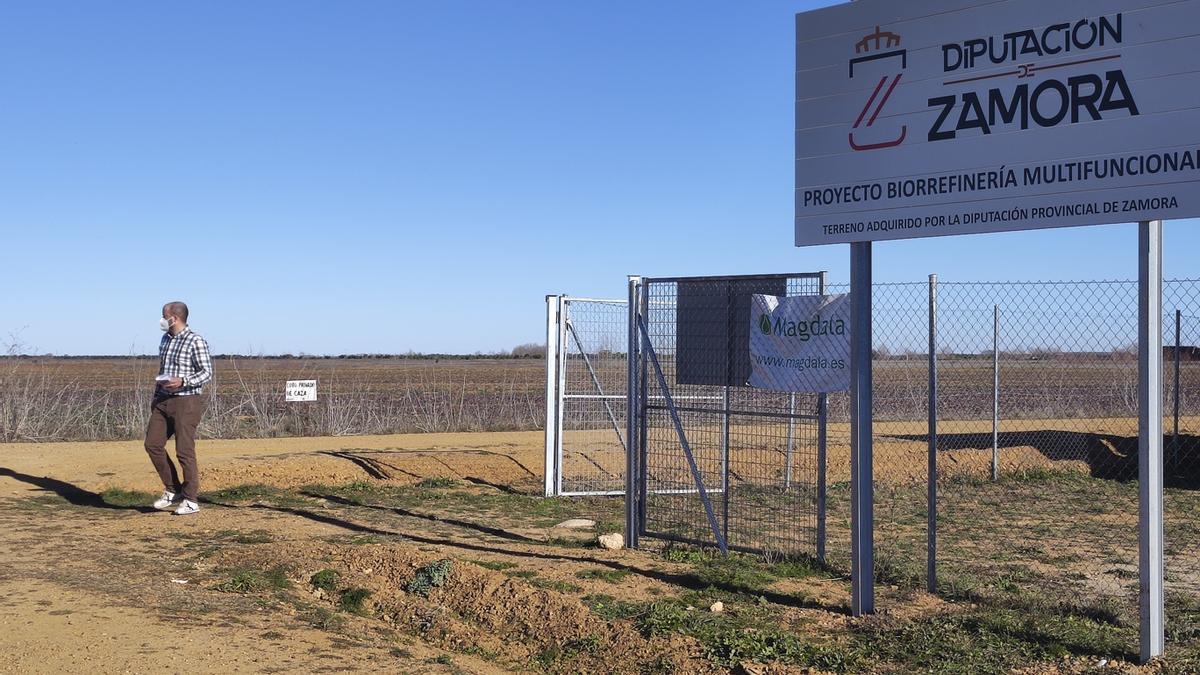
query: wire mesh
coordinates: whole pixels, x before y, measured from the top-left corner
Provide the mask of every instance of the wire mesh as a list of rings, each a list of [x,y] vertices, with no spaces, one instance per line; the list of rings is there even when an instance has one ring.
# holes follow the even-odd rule
[[[561,377],[562,401],[561,454],[559,458],[560,495],[615,494],[624,493],[626,415],[628,316],[627,303],[623,301],[565,298],[560,338],[563,358]]]
[[[936,284],[937,446],[938,589],[944,596],[1031,611],[1065,612],[1108,623],[1134,644],[1138,622],[1138,290],[1136,281],[949,283]],[[648,281],[644,301],[648,330],[724,533],[735,547],[810,552],[816,537],[816,449],[815,396],[794,396],[795,408],[780,395],[734,386],[728,389],[729,410],[753,409],[755,415],[726,414],[725,387],[681,382],[677,280]],[[930,283],[876,284],[873,289],[876,566],[877,581],[915,588],[925,586],[929,429]],[[1200,625],[1200,321],[1200,279],[1164,282],[1164,513],[1168,644],[1198,641],[1194,626]],[[667,537],[711,543],[713,535],[655,379],[643,371],[645,414],[643,446],[644,529]],[[849,569],[849,396],[829,396],[827,433],[827,562]],[[689,326],[721,337],[721,324],[740,324],[720,302],[708,308],[709,326]],[[690,354],[701,371],[730,367],[724,360]],[[789,431],[777,415],[789,409],[797,412]],[[793,444],[789,471],[786,447],[789,434]],[[788,287],[789,295],[818,291]],[[835,285],[827,293],[846,292],[846,285]]]
[[[733,549],[815,555],[817,530],[817,461],[819,425],[818,396],[769,392],[738,385],[745,382],[747,351],[736,347],[749,336],[749,296],[756,292],[780,295],[807,295],[820,293],[820,275],[786,277],[667,279],[645,279],[642,311],[653,356],[641,359],[642,409],[640,424],[642,527],[647,535],[673,540],[712,544],[717,540],[696,478],[706,491],[717,530]],[[696,467],[694,474],[669,409],[669,395]],[[661,368],[667,391],[659,382],[656,369]]]
[[[1138,437],[1137,282],[1102,281],[1053,283],[938,283],[937,288],[938,547],[939,591],[948,596],[1036,611],[1066,611],[1108,622],[1134,640],[1138,617]],[[873,293],[877,577],[884,582],[923,587],[927,560],[925,462],[929,442],[928,283],[875,285]],[[1185,280],[1164,283],[1165,407],[1167,411],[1165,522],[1168,606],[1169,640],[1196,640],[1193,627],[1200,622],[1200,479],[1197,403],[1200,395],[1200,323],[1188,318],[1200,315],[1200,282]],[[841,562],[848,544],[848,483],[839,480],[846,465],[838,451],[846,418],[846,396],[835,396],[830,400],[830,561]],[[1174,378],[1174,309],[1180,308],[1180,377]],[[1173,402],[1178,396],[1181,432],[1174,438]]]
[[[1164,285],[1164,348],[1166,400],[1164,406],[1167,416],[1164,427],[1167,437],[1164,444],[1165,491],[1164,498],[1164,536],[1166,611],[1166,635],[1169,648],[1182,643],[1200,642],[1195,627],[1200,625],[1200,281],[1170,282]]]

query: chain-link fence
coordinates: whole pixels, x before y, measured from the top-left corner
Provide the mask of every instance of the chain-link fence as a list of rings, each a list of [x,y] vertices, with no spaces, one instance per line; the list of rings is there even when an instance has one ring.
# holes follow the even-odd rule
[[[1167,399],[1165,403],[1168,418],[1164,425],[1168,436],[1164,445],[1165,455],[1164,538],[1167,603],[1166,631],[1168,644],[1200,641],[1200,571],[1200,282],[1167,283],[1164,288],[1164,333]]]
[[[639,502],[638,517],[641,534],[669,540],[713,544],[732,549],[819,555],[823,505],[819,477],[823,396],[769,392],[745,386],[750,368],[748,349],[751,294],[814,295],[822,293],[822,274],[757,277],[662,279],[643,279],[639,336]]]
[[[1108,624],[1136,643],[1138,575],[1138,383],[1136,282],[940,283],[877,284],[873,289],[876,564],[878,581],[923,588],[928,568],[931,364],[936,361],[936,561],[940,594],[1027,611],[1072,613]],[[722,287],[682,289],[678,280],[648,281],[644,309],[650,339],[694,457],[695,472],[688,465],[651,359],[643,372],[643,526],[647,532],[677,539],[712,543],[716,529],[735,547],[812,553],[821,540],[829,564],[849,568],[850,492],[848,395],[830,395],[823,440],[805,418],[815,408],[815,397],[782,395],[741,387],[728,358],[729,332],[747,324],[729,301],[712,301]],[[1164,372],[1167,482],[1165,517],[1169,641],[1195,641],[1200,612],[1200,318],[1200,281],[1180,280],[1164,285]],[[695,473],[708,488],[710,513],[699,495]],[[827,459],[825,480],[820,479],[817,447]],[[688,304],[697,321],[681,318],[681,306]],[[756,286],[736,293],[782,293]],[[845,286],[830,286],[827,293],[845,292]],[[788,287],[789,295],[814,291]]]
[[[938,588],[944,595],[1033,611],[1065,611],[1105,621],[1136,639],[1138,575],[1138,387],[1137,282],[992,283],[876,284],[873,293],[876,519],[877,574],[883,582],[923,587],[928,563],[927,488],[929,443],[931,289],[936,297],[936,435]],[[1168,609],[1168,639],[1193,641],[1200,618],[1200,462],[1196,434],[1200,432],[1200,320],[1200,281],[1168,281],[1164,287],[1164,331],[1167,489],[1165,503]],[[838,564],[848,556],[849,515],[847,396],[838,394],[830,399],[830,560]],[[1179,434],[1174,434],[1174,401],[1179,403]],[[1179,308],[1179,347],[1175,347],[1175,308]]]

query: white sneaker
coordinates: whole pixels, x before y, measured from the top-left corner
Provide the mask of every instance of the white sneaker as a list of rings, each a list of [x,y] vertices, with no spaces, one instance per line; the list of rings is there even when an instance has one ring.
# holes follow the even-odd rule
[[[161,510],[167,509],[175,506],[179,503],[180,499],[176,494],[170,491],[164,491],[159,499],[152,504],[153,508]]]
[[[190,500],[184,499],[178,508],[174,510],[174,515],[180,516],[194,514],[199,512],[200,508],[198,503]]]

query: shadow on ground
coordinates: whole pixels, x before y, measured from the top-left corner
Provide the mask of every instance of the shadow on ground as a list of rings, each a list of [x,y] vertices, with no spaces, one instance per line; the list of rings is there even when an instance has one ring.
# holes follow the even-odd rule
[[[54,493],[73,505],[87,507],[111,510],[122,510],[135,511],[143,513],[158,513],[158,511],[150,506],[127,505],[127,506],[110,504],[98,493],[87,490],[63,481],[47,477],[40,477],[22,473],[0,466],[0,477],[8,477],[35,486],[44,491]]]
[[[1120,481],[1136,480],[1138,473],[1138,451],[1139,441],[1137,437],[1058,430],[1032,430],[999,433],[999,448],[1032,447],[1051,462],[1082,461],[1088,465],[1090,475],[1096,478]],[[1169,435],[1164,438],[1165,477],[1168,488],[1200,489],[1200,435],[1181,435],[1176,439]],[[938,451],[973,450],[990,450],[994,438],[991,433],[938,434]],[[928,442],[928,435],[896,435],[899,439]]]

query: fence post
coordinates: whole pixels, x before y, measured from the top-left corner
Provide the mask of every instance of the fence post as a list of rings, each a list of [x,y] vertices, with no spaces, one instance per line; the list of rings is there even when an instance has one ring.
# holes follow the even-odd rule
[[[816,548],[818,560],[822,563],[826,563],[827,515],[827,434],[828,412],[828,393],[818,393],[817,480],[817,537]],[[819,279],[819,294],[825,296],[828,291],[828,272],[821,271]]]
[[[938,370],[937,347],[937,275],[932,273],[929,277],[928,302],[928,434],[927,499],[927,589],[929,593],[936,593],[937,589],[937,480],[938,414]]]
[[[999,452],[1000,394],[1000,370],[999,361],[1000,355],[999,346],[1000,312],[998,305],[994,305],[993,329],[993,408],[992,441],[993,445],[992,462],[992,481],[998,481],[999,475]]]
[[[1177,309],[1175,313],[1175,340],[1174,363],[1173,402],[1173,431],[1172,454],[1172,466],[1178,466],[1180,458],[1180,450],[1179,441],[1181,404],[1180,400],[1181,390],[1181,365],[1182,333],[1181,329],[1182,317],[1182,311]]]
[[[852,615],[874,614],[874,529],[872,348],[872,242],[850,243],[851,299],[851,374],[850,410],[851,446],[851,549]]]
[[[638,345],[639,277],[630,275],[628,279],[627,336],[627,358],[626,429],[625,531],[626,547],[637,548],[639,543],[640,525],[638,517],[640,497],[640,473],[638,465],[638,431],[639,425],[638,414],[639,408],[638,397],[637,366],[639,349]]]
[[[640,533],[646,531],[649,499],[648,439],[649,393],[649,359],[643,344],[651,344],[648,333],[636,344],[637,364],[636,369],[638,418],[637,460],[638,479],[637,512],[637,531],[640,538]],[[650,284],[645,277],[639,277],[636,298],[636,312],[634,319],[638,324],[634,331],[640,331],[644,325],[648,327],[650,319]]]
[[[560,432],[559,415],[562,391],[559,386],[558,369],[560,337],[560,295],[546,295],[547,320],[546,337],[546,403],[544,473],[544,493],[546,497],[556,496],[558,482],[557,449]]]
[[[570,303],[567,296],[559,296],[558,354],[557,415],[556,425],[558,430],[555,447],[555,495],[561,495],[563,490],[563,446],[564,434],[565,396],[567,388],[567,370],[569,358],[569,348],[567,342],[567,332],[565,328],[570,319]]]
[[[1163,452],[1162,380],[1163,376],[1162,295],[1162,220],[1144,221],[1139,224],[1139,419],[1138,481],[1139,485],[1139,571],[1140,657],[1144,663],[1164,653]]]

